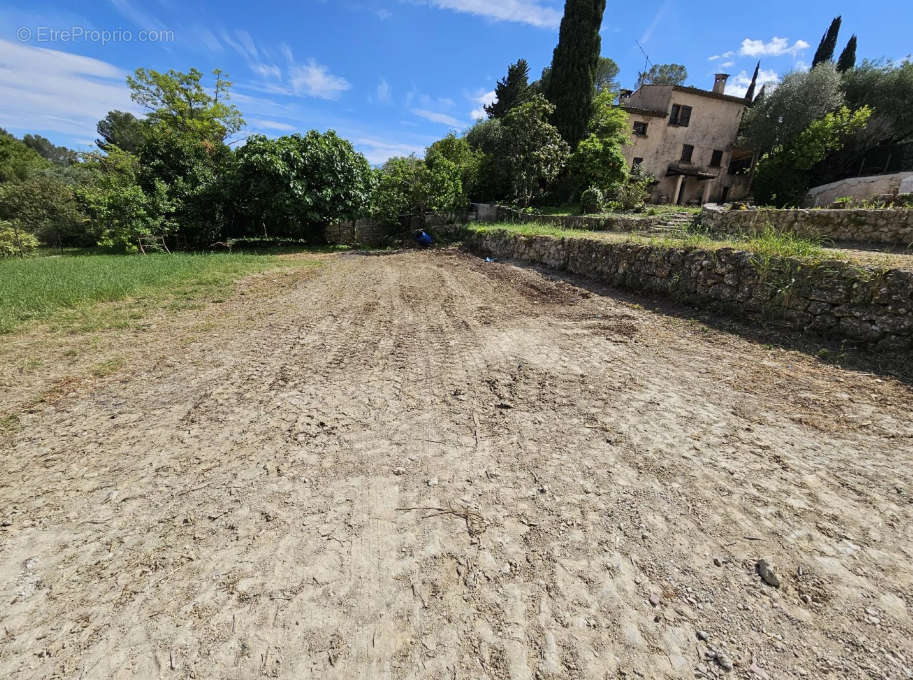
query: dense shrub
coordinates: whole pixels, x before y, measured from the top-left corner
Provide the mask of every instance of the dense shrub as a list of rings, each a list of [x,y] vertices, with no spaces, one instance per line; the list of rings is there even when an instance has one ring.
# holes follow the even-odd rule
[[[235,207],[247,226],[247,232],[268,235],[318,240],[322,238],[322,227],[333,221],[359,216],[367,210],[372,186],[372,173],[367,160],[353,149],[349,142],[340,138],[332,130],[324,134],[312,130],[305,135],[298,134],[272,139],[259,135],[251,136],[237,153],[236,168],[232,182],[232,193]]]
[[[605,206],[605,201],[603,193],[601,189],[594,186],[583,191],[581,195],[581,214],[594,214],[602,212]]]
[[[34,235],[14,227],[11,222],[0,221],[0,258],[15,257],[23,257],[31,254],[39,247],[39,241]]]

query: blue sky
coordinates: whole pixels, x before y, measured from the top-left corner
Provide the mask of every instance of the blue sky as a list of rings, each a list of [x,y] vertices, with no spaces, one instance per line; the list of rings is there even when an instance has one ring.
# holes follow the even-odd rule
[[[419,152],[449,131],[468,128],[510,62],[526,57],[535,77],[551,60],[564,0],[277,0],[202,2],[176,0],[0,1],[0,126],[18,135],[33,131],[76,148],[87,149],[95,137],[95,122],[112,108],[140,112],[130,98],[123,78],[135,68],[226,70],[235,84],[233,99],[249,123],[245,133],[288,134],[296,131],[336,129],[376,164],[390,156]],[[710,88],[715,71],[731,72],[730,92],[743,93],[756,60],[761,60],[765,80],[774,81],[792,69],[805,68],[833,14],[843,11],[844,23],[839,49],[854,31],[860,36],[859,57],[902,59],[913,49],[908,39],[913,17],[908,0],[872,0],[868,3],[770,0],[762,4],[715,1],[643,0],[620,2],[609,0],[603,26],[603,54],[619,62],[622,84],[631,87],[645,60],[635,41],[640,41],[654,63],[681,62],[689,68],[689,84]]]

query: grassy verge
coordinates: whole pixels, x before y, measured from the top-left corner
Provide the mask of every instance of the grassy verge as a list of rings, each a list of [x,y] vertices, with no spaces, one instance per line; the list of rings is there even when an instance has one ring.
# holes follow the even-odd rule
[[[647,217],[686,212],[696,214],[701,212],[701,207],[661,204],[648,204],[642,212],[624,212],[589,214],[583,216],[590,217],[608,217],[615,216],[638,217]],[[546,216],[580,216],[580,205],[574,204],[561,206],[540,206],[533,207],[537,212]]]
[[[301,261],[288,262],[271,255],[234,254],[110,255],[68,254],[53,256],[0,260],[0,333],[10,333],[23,323],[35,320],[54,320],[83,326],[82,330],[117,324],[142,315],[142,306],[151,305],[185,308],[201,302],[217,300],[226,294],[233,282],[246,275],[281,266],[302,265]],[[95,304],[128,299],[140,301],[139,309],[97,312]]]
[[[794,257],[809,259],[819,259],[825,257],[825,250],[819,243],[787,233],[768,230],[760,234],[754,234],[717,239],[701,232],[687,232],[680,235],[666,235],[654,237],[631,233],[585,231],[576,229],[565,229],[543,224],[531,223],[526,224],[499,223],[470,225],[470,229],[482,232],[501,230],[523,235],[546,235],[558,238],[588,238],[620,243],[626,242],[680,248],[700,248],[710,250],[728,247],[767,256]]]

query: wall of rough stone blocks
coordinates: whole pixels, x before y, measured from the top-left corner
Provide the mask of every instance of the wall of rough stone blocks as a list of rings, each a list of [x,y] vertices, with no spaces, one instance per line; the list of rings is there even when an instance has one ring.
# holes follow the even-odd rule
[[[907,247],[913,244],[913,210],[907,209],[868,210],[854,209],[799,209],[791,210],[765,209],[732,210],[718,205],[706,205],[703,209],[701,219],[703,226],[717,233],[725,234],[762,232],[768,227],[802,236],[838,241],[884,244]]]
[[[646,216],[610,215],[598,217],[590,216],[556,216],[529,214],[504,206],[497,206],[495,213],[496,221],[515,223],[529,223],[544,224],[560,228],[596,231],[628,232],[648,229],[661,224],[664,218],[660,216]]]
[[[881,271],[840,261],[806,263],[790,258],[761,258],[750,253],[728,249],[712,251],[603,241],[581,238],[560,239],[544,236],[522,236],[506,231],[480,232],[466,229],[462,234],[465,247],[479,255],[522,260],[589,277],[626,289],[658,293],[697,305],[712,307],[736,316],[767,319],[806,333],[847,340],[878,349],[913,349],[913,272],[903,270]]]

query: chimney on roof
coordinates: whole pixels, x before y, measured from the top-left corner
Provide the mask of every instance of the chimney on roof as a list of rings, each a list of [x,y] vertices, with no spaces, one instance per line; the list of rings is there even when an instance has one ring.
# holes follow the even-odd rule
[[[714,93],[720,94],[724,94],[726,86],[729,77],[729,74],[720,73],[715,75],[715,80],[713,90]]]

